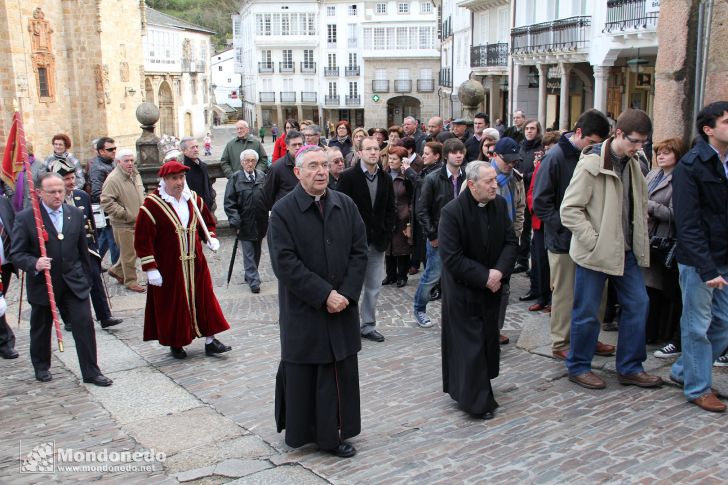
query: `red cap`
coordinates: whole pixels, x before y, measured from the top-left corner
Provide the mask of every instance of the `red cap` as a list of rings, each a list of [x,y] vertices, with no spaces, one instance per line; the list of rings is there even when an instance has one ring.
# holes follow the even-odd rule
[[[186,166],[176,161],[170,161],[163,164],[158,173],[158,177],[164,177],[184,172],[189,171],[189,167]]]

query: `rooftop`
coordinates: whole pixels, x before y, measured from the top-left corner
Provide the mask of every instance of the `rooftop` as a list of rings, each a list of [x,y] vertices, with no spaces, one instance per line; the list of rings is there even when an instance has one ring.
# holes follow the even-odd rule
[[[148,24],[157,26],[173,28],[185,30],[190,30],[205,33],[212,35],[217,33],[206,28],[186,21],[166,14],[152,8],[147,5],[146,8],[146,15]]]

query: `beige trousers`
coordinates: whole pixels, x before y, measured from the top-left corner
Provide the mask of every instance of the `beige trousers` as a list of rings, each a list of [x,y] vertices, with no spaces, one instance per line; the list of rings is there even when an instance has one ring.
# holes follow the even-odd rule
[[[123,277],[125,286],[129,286],[138,284],[136,269],[136,255],[134,247],[134,227],[130,227],[122,226],[123,227],[112,226],[113,235],[120,252],[119,260],[108,270],[118,275]]]

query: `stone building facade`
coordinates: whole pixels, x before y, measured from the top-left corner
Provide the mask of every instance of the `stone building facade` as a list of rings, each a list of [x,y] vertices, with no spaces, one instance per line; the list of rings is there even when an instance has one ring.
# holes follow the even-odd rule
[[[134,112],[142,99],[143,75],[142,38],[145,20],[143,0],[0,0],[0,146],[4,146],[14,110],[22,111],[27,140],[33,143],[36,156],[44,157],[52,152],[51,137],[60,132],[68,134],[73,144],[71,151],[84,161],[92,157],[91,140],[107,135],[116,139],[118,146],[132,147],[140,134]]]

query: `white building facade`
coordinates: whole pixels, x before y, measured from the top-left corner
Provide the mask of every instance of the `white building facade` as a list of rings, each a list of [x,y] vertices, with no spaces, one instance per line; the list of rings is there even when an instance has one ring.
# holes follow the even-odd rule
[[[215,33],[204,28],[167,15],[146,6],[147,32],[143,39],[144,49],[144,99],[155,104],[160,108],[159,135],[190,136],[203,137],[208,130],[211,118],[211,100],[209,84],[210,74],[209,58],[211,50],[211,36]]]
[[[220,105],[225,104],[233,108],[238,109],[242,107],[241,94],[241,88],[242,82],[240,74],[235,71],[235,50],[231,48],[216,54],[210,56],[210,86],[213,96],[213,103]]]

